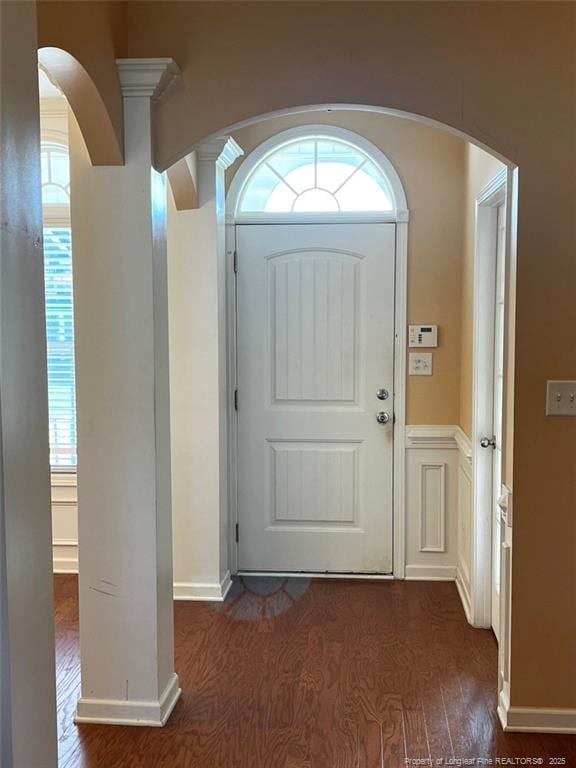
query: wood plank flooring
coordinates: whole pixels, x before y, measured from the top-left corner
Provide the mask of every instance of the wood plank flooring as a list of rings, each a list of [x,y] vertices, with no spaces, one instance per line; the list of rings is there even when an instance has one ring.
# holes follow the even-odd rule
[[[468,626],[454,584],[439,582],[380,582],[270,579],[237,581],[225,604],[175,603],[176,667],[184,694],[164,729],[109,726],[74,726],[73,719],[79,688],[78,606],[76,576],[55,576],[60,768],[397,768],[408,765],[484,765],[477,759],[512,758],[565,758],[567,766],[576,766],[576,737],[502,733],[495,715],[497,647],[492,633]]]

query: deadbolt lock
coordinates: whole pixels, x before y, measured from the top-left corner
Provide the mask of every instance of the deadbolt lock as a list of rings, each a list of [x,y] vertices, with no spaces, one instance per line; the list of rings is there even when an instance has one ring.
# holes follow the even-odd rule
[[[384,388],[381,388],[377,390],[376,395],[379,400],[387,400],[389,396],[389,394],[388,390]]]

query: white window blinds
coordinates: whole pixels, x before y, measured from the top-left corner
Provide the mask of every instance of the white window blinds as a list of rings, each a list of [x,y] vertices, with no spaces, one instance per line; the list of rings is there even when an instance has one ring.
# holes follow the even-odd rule
[[[75,469],[77,462],[74,344],[72,266],[71,237],[70,227],[44,227],[44,240],[45,290],[48,372],[50,458],[52,469],[60,470]]]

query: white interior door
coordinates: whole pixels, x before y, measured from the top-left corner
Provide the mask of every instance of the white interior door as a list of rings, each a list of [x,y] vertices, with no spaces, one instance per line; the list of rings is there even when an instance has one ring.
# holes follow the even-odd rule
[[[237,229],[238,501],[239,570],[392,573],[393,385],[395,224],[390,224],[239,225]],[[377,412],[389,413],[390,421],[384,425],[377,420]],[[376,396],[379,389],[386,389],[391,396],[383,401]]]
[[[505,203],[497,208],[495,293],[494,312],[494,362],[493,429],[495,444],[493,453],[492,486],[492,595],[491,607],[492,625],[497,638],[499,638],[501,554],[502,543],[504,539],[504,523],[501,509],[498,503],[502,490],[502,476],[503,454],[502,448],[503,428],[504,364],[505,312],[506,290],[505,267],[506,219]]]

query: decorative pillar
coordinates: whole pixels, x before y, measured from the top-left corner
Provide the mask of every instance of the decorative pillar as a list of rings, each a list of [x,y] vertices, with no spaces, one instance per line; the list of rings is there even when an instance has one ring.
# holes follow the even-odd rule
[[[55,768],[57,764],[50,494],[43,253],[40,177],[36,10],[34,2],[0,3],[0,241],[0,681],[0,766]]]
[[[174,541],[175,595],[178,599],[203,600],[223,600],[230,585],[229,543],[228,422],[233,395],[228,378],[227,320],[227,267],[225,209],[225,170],[243,153],[237,143],[230,137],[219,137],[201,144],[196,151],[198,190],[198,206],[196,210],[178,211],[171,207],[169,239],[169,270],[173,473],[175,537]]]
[[[117,61],[124,100],[125,166],[92,168],[76,124],[71,126],[71,212],[73,233],[78,427],[79,581],[82,690],[75,721],[81,723],[111,723],[161,726],[166,722],[180,694],[174,663],[168,347],[168,312],[166,263],[166,178],[153,169],[151,107],[178,71],[171,59],[133,60]]]

